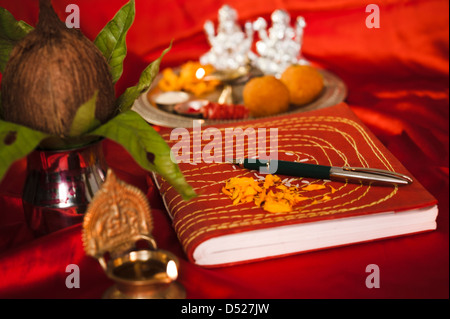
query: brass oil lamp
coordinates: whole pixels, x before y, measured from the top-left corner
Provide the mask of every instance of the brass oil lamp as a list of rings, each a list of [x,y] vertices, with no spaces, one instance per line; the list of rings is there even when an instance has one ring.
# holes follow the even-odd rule
[[[108,170],[106,180],[101,189],[97,192],[86,213],[83,225],[83,241],[85,250],[87,254],[97,259],[108,277],[116,283],[104,293],[103,298],[108,299],[182,299],[187,296],[184,287],[176,281],[178,276],[179,262],[177,257],[169,251],[158,249],[157,244],[151,234],[152,230],[152,223],[150,207],[146,196],[138,189],[118,179],[112,170]]]

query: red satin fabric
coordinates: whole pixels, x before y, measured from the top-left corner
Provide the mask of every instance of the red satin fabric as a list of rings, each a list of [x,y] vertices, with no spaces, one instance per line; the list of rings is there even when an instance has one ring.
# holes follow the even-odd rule
[[[276,0],[229,0],[228,4],[236,9],[242,22],[262,16],[266,18],[277,8],[287,9],[293,17],[303,14],[308,24],[305,30],[304,53],[306,57],[338,75],[347,83],[349,91],[346,102],[361,119],[403,164],[439,201],[438,229],[433,232],[321,251],[243,265],[214,269],[203,269],[187,261],[156,191],[148,176],[121,147],[109,141],[104,142],[104,150],[110,166],[116,170],[121,178],[145,191],[150,198],[155,222],[154,234],[160,247],[171,251],[181,258],[180,282],[187,288],[187,298],[448,298],[449,240],[448,232],[449,90],[448,1],[418,0],[376,1],[380,9],[380,29],[366,28],[366,2],[355,0],[322,1]],[[84,254],[78,225],[38,239],[33,238],[25,225],[20,197],[25,175],[26,162],[22,160],[13,165],[0,187],[0,298],[99,298],[112,283],[104,274],[97,262]],[[164,57],[162,68],[197,58],[209,49],[201,26],[207,18],[217,21],[217,11],[224,2],[211,0],[184,1],[180,0],[157,1],[136,0],[137,16],[127,38],[128,52],[123,75],[117,86],[118,94],[135,83],[144,67],[155,58],[173,41],[173,49]],[[78,4],[81,12],[81,29],[91,40],[127,0],[104,0],[90,1],[54,0],[54,5],[60,17],[65,18],[65,7],[72,2]],[[0,6],[34,26],[37,19],[37,0],[14,1],[0,0]],[[380,270],[380,288],[366,288],[365,281],[368,274],[365,270],[368,264],[377,264]],[[80,288],[67,289],[65,283],[69,263],[80,267]]]

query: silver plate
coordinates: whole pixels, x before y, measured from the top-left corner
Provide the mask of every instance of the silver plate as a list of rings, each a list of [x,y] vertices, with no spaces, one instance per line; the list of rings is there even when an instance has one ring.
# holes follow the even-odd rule
[[[339,77],[328,71],[319,68],[319,72],[323,75],[324,81],[324,89],[320,96],[313,102],[301,107],[292,107],[292,109],[286,112],[275,115],[279,116],[297,113],[320,109],[332,106],[344,101],[347,95],[347,88],[344,82]],[[145,120],[151,124],[166,127],[173,128],[180,127],[189,128],[193,126],[193,118],[167,112],[157,108],[150,103],[147,96],[147,92],[139,97],[135,102],[132,109],[142,116]],[[226,123],[234,123],[254,119],[252,118],[246,118],[248,119],[232,120],[214,120],[200,119],[202,126],[207,126]],[[154,85],[158,83],[158,77],[153,81]],[[152,90],[153,86],[149,89]]]

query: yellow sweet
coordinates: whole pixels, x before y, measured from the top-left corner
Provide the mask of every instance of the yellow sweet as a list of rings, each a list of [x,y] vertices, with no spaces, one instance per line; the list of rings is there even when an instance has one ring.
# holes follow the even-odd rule
[[[256,117],[270,116],[287,111],[289,107],[289,91],[285,85],[279,80],[273,76],[267,74],[266,76],[258,77],[252,79],[244,85],[243,96],[244,104],[249,111],[251,116]]]
[[[290,103],[298,106],[310,103],[316,99],[322,91],[324,86],[324,81],[322,76],[315,67],[307,65],[292,65],[283,72],[281,76],[281,81],[285,84],[289,91],[290,97]]]

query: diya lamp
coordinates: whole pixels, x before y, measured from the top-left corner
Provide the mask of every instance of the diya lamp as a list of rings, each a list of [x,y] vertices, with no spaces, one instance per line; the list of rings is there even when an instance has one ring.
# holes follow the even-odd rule
[[[104,293],[103,298],[108,299],[182,299],[187,296],[184,287],[176,281],[178,276],[179,262],[177,257],[169,251],[158,249],[157,244],[151,233],[153,228],[149,203],[144,193],[137,188],[119,180],[112,170],[108,170],[106,180],[101,189],[97,192],[86,213],[83,224],[83,241],[85,250],[87,254],[97,259],[108,277],[116,283]]]
[[[250,65],[245,65],[239,67],[235,69],[225,70],[217,70],[210,74],[204,77],[204,81],[213,80],[217,80],[221,81],[224,85],[224,87],[218,99],[218,104],[233,104],[233,84],[237,83],[243,79],[248,79],[250,72]]]

